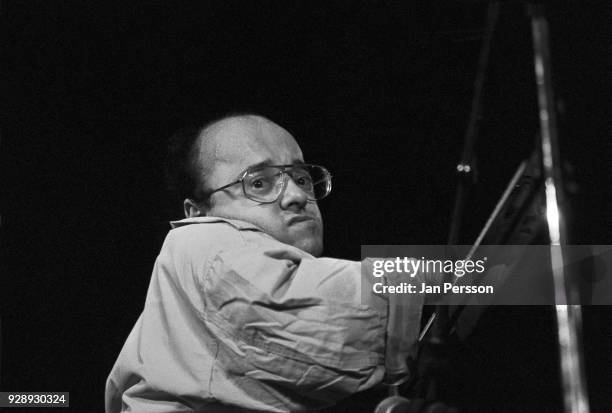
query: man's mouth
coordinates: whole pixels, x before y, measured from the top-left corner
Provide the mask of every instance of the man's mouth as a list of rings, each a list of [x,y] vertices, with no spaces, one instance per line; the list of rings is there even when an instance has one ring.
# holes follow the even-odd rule
[[[287,225],[291,225],[296,224],[301,222],[314,221],[314,218],[310,216],[306,215],[297,215],[292,217],[287,221]]]

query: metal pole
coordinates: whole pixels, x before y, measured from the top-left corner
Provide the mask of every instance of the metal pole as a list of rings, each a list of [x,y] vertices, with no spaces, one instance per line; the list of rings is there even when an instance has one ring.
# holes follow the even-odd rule
[[[474,148],[478,135],[482,111],[482,103],[490,52],[494,33],[498,18],[500,7],[499,2],[493,2],[488,5],[487,11],[485,32],[483,37],[474,84],[474,93],[471,106],[471,111],[468,126],[466,132],[460,161],[455,168],[458,175],[458,184],[456,192],[454,206],[451,217],[451,223],[447,244],[452,245],[457,245],[465,207],[469,195],[469,191],[476,178]]]
[[[551,264],[554,282],[556,310],[564,408],[566,413],[589,413],[589,408],[580,342],[581,322],[581,306],[569,303],[576,303],[577,291],[569,284],[564,266],[564,254],[561,246],[567,244],[567,236],[563,210],[564,202],[558,139],[551,74],[551,66],[548,25],[542,5],[529,5],[528,9],[531,19],[534,50],[534,62],[537,87],[544,181],[545,188],[547,219],[550,241]]]

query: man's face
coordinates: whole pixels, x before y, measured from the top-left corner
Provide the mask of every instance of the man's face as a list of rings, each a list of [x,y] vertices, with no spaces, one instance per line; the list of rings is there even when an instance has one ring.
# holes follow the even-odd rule
[[[203,164],[207,189],[215,189],[235,181],[245,169],[264,162],[271,165],[286,165],[304,162],[302,153],[296,141],[286,130],[266,119],[254,116],[243,116],[224,120],[207,129],[206,136],[200,139],[200,160]],[[279,241],[292,245],[316,256],[322,254],[323,242],[322,218],[316,202],[307,200],[307,196],[295,183],[292,179],[288,177],[285,189],[276,202],[264,204],[245,198],[240,183],[211,195],[211,207],[206,211],[206,215],[242,220],[254,224]]]

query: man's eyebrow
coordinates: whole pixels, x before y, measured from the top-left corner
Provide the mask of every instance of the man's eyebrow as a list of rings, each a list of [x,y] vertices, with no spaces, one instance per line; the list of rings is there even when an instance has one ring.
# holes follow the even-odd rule
[[[248,167],[248,169],[257,168],[264,166],[274,165],[273,164],[270,159],[266,159],[266,160],[253,164]]]
[[[249,166],[248,169],[255,168],[264,167],[262,166],[278,165],[269,159],[265,160]],[[294,159],[291,163],[291,165],[304,165],[307,163],[302,160],[298,159]]]

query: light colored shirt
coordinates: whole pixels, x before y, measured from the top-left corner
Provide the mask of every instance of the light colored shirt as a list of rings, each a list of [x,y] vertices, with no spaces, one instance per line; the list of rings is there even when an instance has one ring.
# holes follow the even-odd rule
[[[393,305],[394,298],[373,294],[359,262],[327,258],[316,258],[305,252],[276,240],[253,225],[245,222],[211,217],[198,217],[175,222],[165,241],[155,264],[143,311],[130,334],[107,380],[105,403],[107,413],[130,412],[138,413],[261,411],[285,412],[310,411],[322,408],[381,382],[385,373],[385,349],[388,367],[403,370],[402,360],[413,351],[420,323],[422,300],[414,294],[407,305]]]

